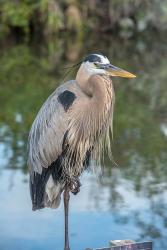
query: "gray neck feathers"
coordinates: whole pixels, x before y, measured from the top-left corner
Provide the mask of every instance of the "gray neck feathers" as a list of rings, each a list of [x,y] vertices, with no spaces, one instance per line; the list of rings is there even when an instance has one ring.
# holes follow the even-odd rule
[[[109,78],[98,75],[93,75],[86,80],[85,81],[86,77],[78,78],[76,80],[81,89],[87,96],[84,102],[81,99],[81,103],[72,110],[70,115],[71,117],[70,127],[69,131],[72,131],[69,135],[70,145],[73,145],[72,150],[77,148],[77,152],[76,156],[77,160],[76,172],[82,172],[82,163],[85,156],[86,151],[91,150],[92,152],[91,156],[92,160],[99,162],[100,160],[101,152],[105,152],[104,151],[105,146],[110,154],[111,154],[109,132],[112,128],[113,107],[114,101],[114,94],[111,81]],[[74,167],[71,171],[72,174],[74,174]],[[71,152],[68,153],[71,154]]]

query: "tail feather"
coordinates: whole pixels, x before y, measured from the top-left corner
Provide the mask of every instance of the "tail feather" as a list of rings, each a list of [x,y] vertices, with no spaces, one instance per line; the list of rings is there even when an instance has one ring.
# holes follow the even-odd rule
[[[45,207],[57,208],[59,206],[61,199],[61,194],[63,190],[64,187],[62,183],[61,172],[59,161],[58,160],[54,162],[47,168],[43,168],[42,173],[40,174],[35,172],[31,175],[30,176],[30,191],[32,202],[32,209],[35,210],[41,209]]]

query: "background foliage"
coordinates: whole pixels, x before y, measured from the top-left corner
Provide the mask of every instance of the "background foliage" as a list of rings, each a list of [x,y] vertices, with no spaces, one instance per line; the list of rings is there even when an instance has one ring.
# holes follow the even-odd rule
[[[113,31],[122,36],[130,36],[137,32],[142,32],[148,28],[156,30],[167,30],[166,20],[167,22],[167,1],[163,0],[108,0],[104,1],[100,0],[79,0],[81,1],[73,0],[12,0],[1,0],[0,5],[0,35],[6,36],[14,32],[21,32],[25,37],[35,34],[42,34],[45,36],[57,33],[58,31],[71,30],[77,33],[83,33],[84,30],[91,31],[89,30],[107,32]]]

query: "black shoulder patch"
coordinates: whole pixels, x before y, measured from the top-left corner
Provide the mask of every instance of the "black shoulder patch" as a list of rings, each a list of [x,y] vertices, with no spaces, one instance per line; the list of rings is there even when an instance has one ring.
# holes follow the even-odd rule
[[[65,111],[67,111],[72,104],[76,98],[75,94],[73,92],[66,90],[65,91],[61,93],[58,97],[58,101],[61,103],[64,108]]]
[[[97,62],[101,63],[102,62],[101,57],[96,54],[91,54],[87,56],[86,56],[84,60],[84,62],[88,61],[89,62]]]

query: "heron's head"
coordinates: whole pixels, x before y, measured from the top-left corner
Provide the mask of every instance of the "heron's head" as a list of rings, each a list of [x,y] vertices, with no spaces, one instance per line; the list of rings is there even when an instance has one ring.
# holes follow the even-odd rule
[[[129,72],[115,66],[110,63],[109,59],[105,56],[101,54],[91,54],[87,56],[86,56],[82,62],[79,71],[82,72],[82,75],[89,76],[96,74],[102,75],[113,76],[113,77],[115,76],[128,78],[132,78],[136,77],[135,75]]]

